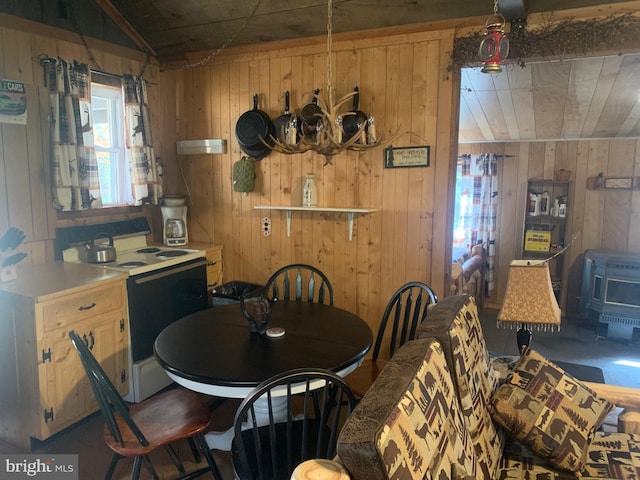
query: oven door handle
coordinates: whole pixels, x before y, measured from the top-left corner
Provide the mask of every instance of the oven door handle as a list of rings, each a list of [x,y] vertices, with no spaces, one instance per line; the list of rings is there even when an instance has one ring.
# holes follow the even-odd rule
[[[167,269],[166,271],[154,274],[142,276],[141,278],[134,277],[135,284],[141,284],[145,283],[169,276],[173,275],[177,273],[185,271],[202,266],[206,266],[206,259],[203,257],[201,261],[192,263],[182,266],[177,266],[173,268]]]

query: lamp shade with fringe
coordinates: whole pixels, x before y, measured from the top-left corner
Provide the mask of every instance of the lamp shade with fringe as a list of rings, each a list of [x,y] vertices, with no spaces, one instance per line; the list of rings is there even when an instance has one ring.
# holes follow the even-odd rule
[[[510,263],[507,288],[501,309],[497,317],[498,326],[514,328],[517,323],[520,327],[518,334],[518,349],[521,353],[523,345],[528,347],[531,339],[531,328],[538,330],[548,331],[559,330],[561,321],[561,312],[554,293],[547,261],[521,260],[515,260]]]

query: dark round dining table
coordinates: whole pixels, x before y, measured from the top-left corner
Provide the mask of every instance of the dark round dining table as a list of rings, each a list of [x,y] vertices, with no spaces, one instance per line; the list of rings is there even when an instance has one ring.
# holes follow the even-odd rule
[[[166,327],[156,338],[154,349],[156,359],[175,382],[189,389],[210,395],[231,398],[244,398],[255,387],[268,378],[285,371],[300,368],[324,368],[344,376],[355,370],[371,347],[373,336],[369,325],[355,314],[333,306],[306,302],[275,302],[272,306],[269,327],[281,327],[285,332],[281,337],[271,337],[266,334],[252,333],[238,303],[213,307],[187,316]]]

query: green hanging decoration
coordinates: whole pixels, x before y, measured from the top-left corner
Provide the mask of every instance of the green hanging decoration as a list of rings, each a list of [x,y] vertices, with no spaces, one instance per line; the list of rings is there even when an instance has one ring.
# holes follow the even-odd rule
[[[255,161],[244,155],[240,160],[235,162],[233,166],[232,176],[233,180],[233,188],[235,192],[240,192],[244,193],[253,192],[255,188],[255,180],[256,176],[255,169]]]

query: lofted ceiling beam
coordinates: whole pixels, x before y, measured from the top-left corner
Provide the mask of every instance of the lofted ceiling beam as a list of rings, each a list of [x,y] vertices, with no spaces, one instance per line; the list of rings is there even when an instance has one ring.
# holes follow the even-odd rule
[[[138,47],[152,56],[157,57],[157,53],[155,51],[147,42],[134,28],[120,12],[119,10],[114,7],[110,0],[95,0],[98,5],[118,26]]]
[[[510,21],[518,19],[526,19],[526,11],[525,0],[498,0],[498,8],[500,13],[504,16],[507,21]]]
[[[498,0],[499,11],[504,17],[506,21],[511,23],[511,32],[515,32],[517,30],[523,30],[526,25],[526,19],[527,15],[526,10],[526,0]]]

